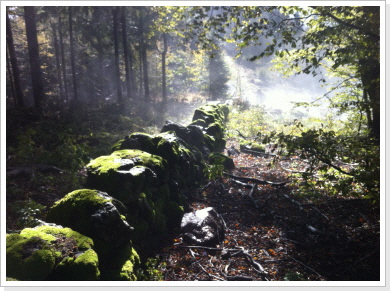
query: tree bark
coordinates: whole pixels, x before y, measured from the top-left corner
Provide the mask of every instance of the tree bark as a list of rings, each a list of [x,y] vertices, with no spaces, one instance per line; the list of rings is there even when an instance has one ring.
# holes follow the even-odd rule
[[[59,50],[57,33],[57,29],[53,23],[52,25],[53,37],[53,41],[55,52],[56,67],[59,89],[61,103],[63,99],[64,101],[64,95],[63,84],[61,74],[61,69],[60,54]]]
[[[37,36],[36,19],[35,8],[32,6],[24,6],[25,17],[26,33],[28,45],[28,49],[29,55],[31,76],[33,93],[34,103],[34,107],[41,110],[42,102],[45,96],[44,90],[42,73],[39,52],[39,48]]]
[[[367,118],[369,122],[368,125],[372,136],[379,141],[380,137],[380,66],[379,61],[371,59],[367,59],[363,60],[360,60],[360,69],[361,79],[365,96],[364,97],[368,96],[369,101],[369,105],[371,113],[371,118]]]
[[[133,97],[132,89],[131,76],[131,71],[129,61],[129,54],[127,36],[126,7],[122,6],[121,8],[121,12],[122,32],[123,49],[124,59],[126,77],[126,81],[127,97],[129,99]]]
[[[167,101],[167,95],[166,76],[166,56],[168,48],[167,41],[167,34],[165,33],[163,33],[163,42],[162,61],[162,98],[164,103],[168,102]]]
[[[118,33],[118,17],[119,7],[114,7],[112,11],[113,15],[113,26],[114,44],[115,64],[115,79],[117,90],[118,103],[123,103],[122,93],[121,86],[120,78],[119,57],[119,43],[118,38],[119,40]]]
[[[147,53],[146,44],[144,38],[143,18],[142,11],[140,11],[140,52],[142,64],[143,73],[144,93],[144,99],[147,104],[150,100],[150,92],[149,83],[148,68]]]
[[[60,14],[58,19],[59,23],[59,27],[58,29],[59,35],[59,45],[61,58],[62,68],[62,74],[64,86],[64,99],[67,103],[69,94],[68,92],[68,89],[66,73],[66,68],[65,57],[63,40],[62,25],[61,18]]]
[[[74,100],[77,101],[78,101],[78,88],[76,71],[75,64],[75,57],[74,42],[73,33],[72,14],[72,7],[70,7],[68,8],[69,20],[69,27],[70,47],[71,62],[72,74],[73,82]]]
[[[8,47],[7,46],[6,55],[6,67],[7,73],[9,77],[9,81],[11,93],[15,108],[18,108],[18,105],[16,97],[15,88],[13,77],[12,75],[11,64],[10,60]],[[8,97],[8,94],[7,95]]]
[[[6,39],[8,50],[10,60],[12,69],[12,79],[13,81],[11,85],[15,90],[15,101],[17,107],[24,107],[24,98],[20,83],[20,72],[18,64],[15,50],[14,45],[12,32],[11,25],[8,13],[8,10],[6,13]]]

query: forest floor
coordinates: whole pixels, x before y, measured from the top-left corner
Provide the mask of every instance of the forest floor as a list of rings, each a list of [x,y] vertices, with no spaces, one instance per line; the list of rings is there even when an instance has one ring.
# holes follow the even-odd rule
[[[226,222],[227,230],[223,243],[215,248],[207,248],[186,246],[182,241],[181,235],[176,236],[160,253],[161,262],[158,267],[163,275],[163,280],[172,281],[221,281],[230,280],[279,281],[283,280],[296,281],[363,281],[380,280],[380,237],[379,208],[362,199],[321,195],[311,197],[293,194],[299,185],[288,184],[278,188],[267,185],[259,185],[252,195],[252,200],[248,195],[250,190],[233,183],[228,177],[211,182],[203,188],[194,192],[191,201],[190,209],[195,210],[213,206]],[[281,182],[289,179],[290,172],[284,169],[299,170],[300,165],[304,167],[303,162],[295,159],[283,159],[273,166],[270,163],[270,158],[254,156],[242,153],[233,157],[236,166],[230,174],[275,182]],[[224,249],[236,249],[237,256],[233,254],[229,257],[224,254]],[[262,265],[266,273],[260,273],[252,262]],[[239,148],[234,140],[228,140],[227,148],[232,145]]]

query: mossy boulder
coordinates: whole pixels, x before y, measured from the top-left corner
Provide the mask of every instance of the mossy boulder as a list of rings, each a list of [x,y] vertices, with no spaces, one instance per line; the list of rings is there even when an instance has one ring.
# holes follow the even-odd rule
[[[150,135],[145,133],[135,132],[137,133],[132,133],[132,134],[119,141],[112,147],[112,151],[116,151],[126,149],[138,149],[147,152],[152,153],[153,149],[154,149],[153,136]]]
[[[16,241],[14,235],[13,240],[16,242],[7,246],[6,255],[7,268],[6,272],[8,277],[16,278],[17,280],[26,281],[43,281],[51,274],[54,269],[56,262],[56,260],[60,258],[60,254],[55,252],[48,242],[38,237],[26,238],[21,237]]]
[[[202,170],[199,166],[202,161],[202,154],[197,148],[188,144],[173,131],[166,131],[168,132],[163,132],[153,137],[138,133],[132,134],[127,138],[120,141],[113,147],[117,149],[136,149],[146,151],[151,154],[159,156],[167,161],[170,175],[170,177],[178,181],[181,187],[188,187],[189,185],[193,185],[195,179],[202,180]],[[147,142],[143,140],[147,138]],[[141,140],[144,142],[139,142]],[[203,137],[202,132],[201,135]]]
[[[190,126],[201,126],[203,133],[208,135],[204,142],[210,150],[207,155],[213,151],[221,151],[225,148],[226,142],[224,138],[225,124],[229,111],[228,106],[220,104],[216,105],[212,104],[208,104],[201,107],[196,110],[193,117],[193,121]]]
[[[208,135],[214,138],[214,150],[219,151],[223,151],[226,145],[226,141],[224,138],[224,131],[222,128],[221,124],[218,122],[214,122],[207,127],[206,132]]]
[[[27,228],[22,230],[20,234],[15,234],[7,235],[6,241],[7,271],[7,276],[19,280],[30,280],[34,281],[53,280],[72,280],[70,281],[83,280],[90,281],[99,279],[100,275],[98,257],[96,253],[93,249],[94,244],[92,239],[81,234],[69,228],[64,228],[60,226],[42,226],[34,228]]]
[[[210,154],[208,159],[210,164],[219,164],[223,165],[225,169],[231,169],[235,168],[234,161],[229,157],[219,152],[215,152]]]
[[[203,120],[207,123],[205,124],[210,124],[215,122],[219,122],[223,124],[224,124],[227,119],[229,111],[228,107],[226,105],[220,104],[207,104],[195,110],[192,120],[194,121],[199,120]]]
[[[84,189],[80,189],[67,194],[64,198],[56,202],[49,210],[46,221],[51,222],[71,228],[81,233],[89,236],[95,240],[100,240],[105,243],[107,243],[114,247],[118,247],[128,242],[131,238],[132,232],[132,228],[126,220],[125,206],[119,201],[105,193],[97,190]]]
[[[168,182],[169,176],[168,164],[166,160],[159,156],[155,155],[139,150],[130,149],[117,151],[108,156],[102,156],[90,162],[87,166],[87,171],[88,175],[87,182],[87,187],[107,192],[112,196],[126,204],[136,201],[142,192],[151,191],[157,187]]]
[[[197,159],[202,159],[205,155],[207,156],[210,151],[205,144],[203,138],[204,133],[203,128],[197,125],[190,125],[186,127],[176,123],[169,121],[168,120],[161,130],[161,133],[168,132],[175,132],[176,136],[183,140],[186,144],[186,147],[193,152]]]

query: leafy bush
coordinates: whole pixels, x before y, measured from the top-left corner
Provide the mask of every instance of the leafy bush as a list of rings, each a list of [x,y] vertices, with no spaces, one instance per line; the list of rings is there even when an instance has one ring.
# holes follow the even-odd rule
[[[19,217],[16,222],[17,228],[22,229],[28,227],[34,227],[38,225],[39,220],[42,216],[45,206],[42,205],[30,199],[23,201],[16,201],[10,205],[10,211],[17,213]]]

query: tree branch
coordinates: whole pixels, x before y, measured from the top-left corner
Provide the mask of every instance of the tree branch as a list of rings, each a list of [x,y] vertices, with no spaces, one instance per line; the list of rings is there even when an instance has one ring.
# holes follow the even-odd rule
[[[380,40],[380,36],[374,33],[367,31],[361,27],[345,21],[335,16],[328,12],[322,12],[321,11],[322,15],[327,16],[331,18],[337,22],[343,25],[357,30],[362,33],[372,37],[373,38],[377,39],[375,40]],[[311,8],[316,9],[318,8],[315,6],[310,6]]]

